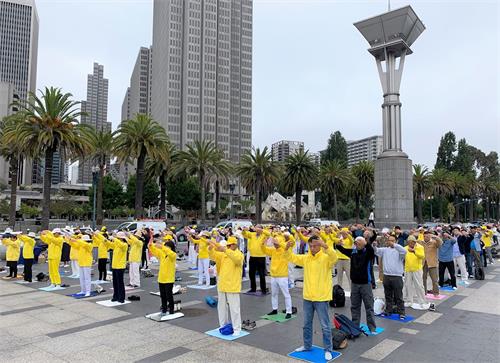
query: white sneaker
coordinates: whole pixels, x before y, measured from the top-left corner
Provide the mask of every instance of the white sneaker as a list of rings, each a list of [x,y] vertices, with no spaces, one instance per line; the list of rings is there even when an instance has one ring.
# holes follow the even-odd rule
[[[295,352],[302,352],[309,351],[312,349],[307,349],[303,346],[300,347],[296,349],[295,348]]]
[[[85,297],[89,297],[92,295],[90,293],[86,293],[85,296]]]
[[[54,288],[57,286],[53,284],[51,284],[47,287],[50,288]]]
[[[324,357],[326,361],[329,361],[333,359],[333,357],[331,353],[332,352],[326,351],[325,352]]]
[[[457,287],[452,287],[452,290],[457,290]]]
[[[461,282],[465,283],[463,284],[466,285],[470,285],[470,282],[466,280],[465,280]]]
[[[409,302],[405,302],[404,305],[406,307],[411,307],[412,305],[413,304]]]
[[[61,285],[57,285],[54,287],[58,288],[61,288]]]
[[[241,332],[242,331],[234,331],[232,335],[233,336],[235,337],[240,336]]]

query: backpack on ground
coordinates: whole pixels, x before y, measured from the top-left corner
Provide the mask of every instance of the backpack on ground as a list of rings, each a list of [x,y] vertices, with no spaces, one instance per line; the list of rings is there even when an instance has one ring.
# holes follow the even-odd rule
[[[485,279],[485,275],[484,270],[482,267],[475,267],[474,272],[474,278],[477,280],[483,280]]]
[[[332,292],[332,299],[329,303],[330,306],[338,308],[346,306],[345,305],[345,293],[343,288],[339,285],[334,285]]]
[[[334,349],[342,349],[346,348],[348,343],[347,340],[347,335],[342,331],[336,328],[332,328],[332,345]]]
[[[348,318],[345,315],[341,314],[335,314],[334,319],[334,323],[336,327],[338,326],[337,330],[338,329],[345,333],[348,339],[354,339],[358,337],[362,334],[368,335],[364,332],[357,326]]]

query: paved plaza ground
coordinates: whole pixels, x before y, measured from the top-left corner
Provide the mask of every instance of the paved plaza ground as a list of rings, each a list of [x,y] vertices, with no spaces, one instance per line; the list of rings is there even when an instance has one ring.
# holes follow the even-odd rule
[[[0,362],[172,362],[276,362],[293,361],[286,355],[302,344],[302,290],[299,286],[292,290],[293,305],[298,307],[298,317],[285,323],[275,323],[259,318],[271,310],[271,296],[259,297],[241,295],[242,320],[255,320],[258,326],[249,335],[230,342],[208,336],[204,333],[218,326],[217,311],[205,303],[205,295],[216,295],[216,288],[207,291],[190,289],[185,293],[174,296],[182,301],[185,317],[169,322],[158,323],[143,316],[159,310],[160,298],[149,293],[157,290],[156,277],[143,279],[141,289],[126,293],[140,296],[142,300],[114,308],[109,308],[96,304],[97,301],[109,299],[112,293],[111,285],[102,285],[107,291],[100,296],[79,300],[65,295],[80,291],[78,280],[63,277],[63,282],[72,286],[64,290],[53,292],[39,291],[48,283],[18,284],[13,281],[0,280]],[[500,262],[487,268],[485,281],[474,281],[468,288],[460,287],[456,292],[444,292],[446,299],[436,302],[437,312],[406,310],[417,319],[413,322],[405,323],[377,318],[377,324],[385,329],[379,336],[361,337],[350,343],[335,362],[498,362],[500,358]],[[180,262],[178,269],[182,287],[196,282],[195,271],[189,271],[185,262]],[[321,330],[316,319],[314,331],[314,344],[321,346]],[[332,310],[350,316],[350,303],[347,297],[346,307]],[[45,265],[34,265],[34,272],[47,270]],[[375,291],[376,295],[383,296],[383,289],[380,284]],[[249,288],[249,282],[243,282],[243,292]],[[302,270],[296,269],[299,276]]]

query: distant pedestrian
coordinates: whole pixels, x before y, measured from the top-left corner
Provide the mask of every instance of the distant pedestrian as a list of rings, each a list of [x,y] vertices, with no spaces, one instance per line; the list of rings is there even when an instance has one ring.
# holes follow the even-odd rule
[[[370,209],[369,219],[368,217],[368,222],[367,226],[370,227],[370,226],[374,228],[375,228],[374,219],[374,213],[373,208],[371,211]]]

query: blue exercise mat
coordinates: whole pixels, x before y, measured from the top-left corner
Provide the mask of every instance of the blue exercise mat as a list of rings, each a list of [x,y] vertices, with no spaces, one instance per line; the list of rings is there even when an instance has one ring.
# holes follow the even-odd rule
[[[455,290],[450,286],[445,286],[438,288],[443,291],[451,291],[449,292],[457,291]]]
[[[365,324],[361,324],[360,327],[366,334],[370,336],[374,336],[379,334],[383,332],[384,330],[384,328],[380,327],[376,327],[375,332],[370,332],[368,326]]]
[[[311,351],[297,352],[292,352],[287,355],[290,357],[300,360],[308,362],[319,363],[325,363],[327,362],[324,357],[324,349],[313,345]],[[331,361],[337,358],[342,355],[340,352],[332,351],[332,357],[333,357]]]
[[[229,341],[232,341],[238,339],[247,335],[249,335],[249,333],[245,331],[241,331],[239,336],[227,335],[223,335],[219,332],[219,328],[216,328],[216,329],[205,332],[205,334],[221,339]]]
[[[99,294],[95,291],[92,291],[90,294],[90,296],[85,296],[85,294],[81,294],[77,293],[68,295],[66,295],[77,299],[82,299],[90,297],[96,296]]]
[[[390,316],[376,315],[378,317],[386,319],[400,322],[405,323],[411,322],[412,321],[416,319],[412,316],[407,315],[404,320],[402,320],[399,318],[399,314],[391,314]]]

